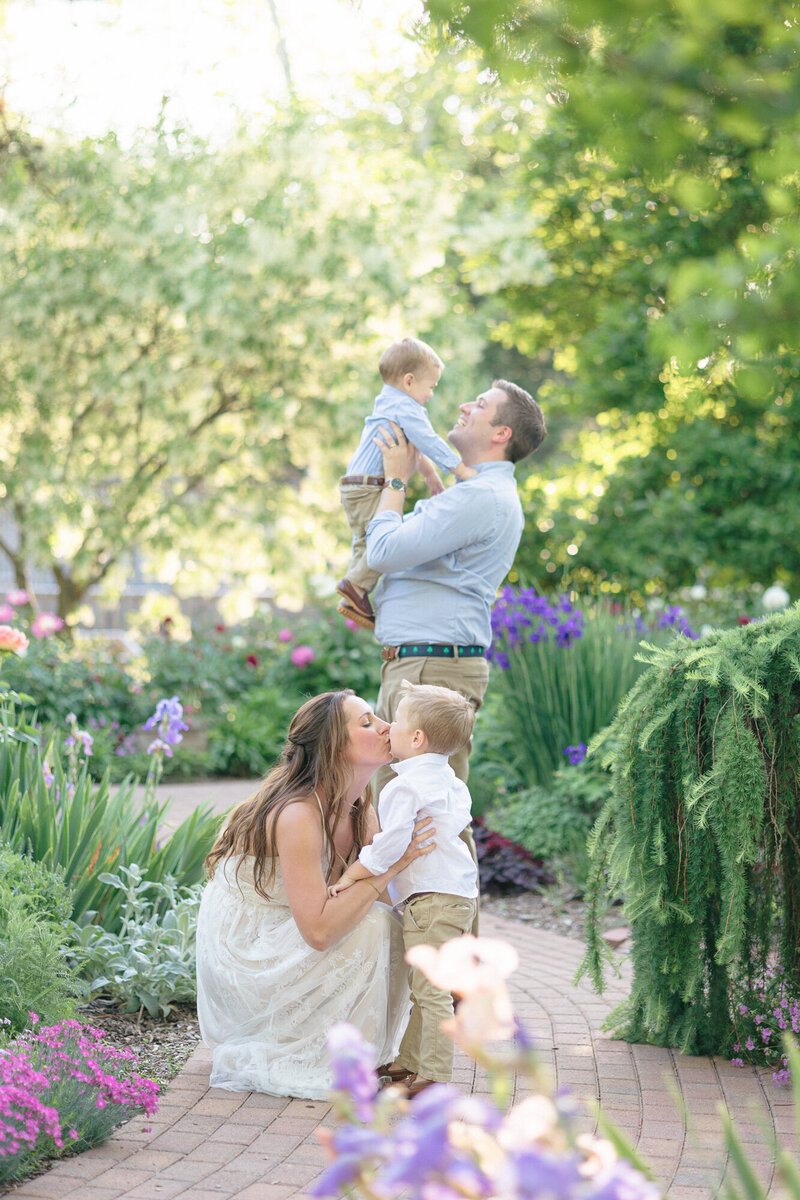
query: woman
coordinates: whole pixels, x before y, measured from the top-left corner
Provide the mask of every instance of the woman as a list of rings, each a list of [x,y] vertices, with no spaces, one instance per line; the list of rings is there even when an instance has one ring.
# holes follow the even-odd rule
[[[202,898],[197,933],[198,1013],[203,1040],[214,1049],[211,1086],[317,1099],[326,1099],[330,1086],[325,1034],[338,1021],[351,1021],[377,1049],[376,1065],[393,1061],[408,1017],[409,1000],[400,921],[388,906],[376,904],[391,877],[433,846],[420,845],[433,833],[429,821],[418,824],[406,854],[383,875],[364,880],[332,900],[327,889],[379,829],[365,789],[374,771],[391,760],[389,729],[352,690],[320,694],[302,706],[293,719],[280,762],[253,796],[235,809],[206,861],[211,878]]]

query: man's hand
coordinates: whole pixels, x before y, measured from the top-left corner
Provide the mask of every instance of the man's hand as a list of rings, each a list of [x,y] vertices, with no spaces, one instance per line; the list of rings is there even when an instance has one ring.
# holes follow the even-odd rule
[[[419,455],[415,446],[407,441],[401,428],[395,422],[390,422],[391,431],[382,426],[373,439],[374,444],[381,450],[383,457],[384,476],[387,480],[393,478],[401,478],[405,484],[419,467]]]

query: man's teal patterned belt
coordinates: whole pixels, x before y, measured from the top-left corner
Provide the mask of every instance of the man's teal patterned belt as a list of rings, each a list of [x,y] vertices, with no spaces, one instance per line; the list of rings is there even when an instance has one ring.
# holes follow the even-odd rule
[[[424,643],[420,642],[404,644],[397,647],[397,654],[398,658],[413,657],[440,657],[457,659],[468,657],[483,657],[485,653],[485,647],[478,645],[458,646],[452,645]]]

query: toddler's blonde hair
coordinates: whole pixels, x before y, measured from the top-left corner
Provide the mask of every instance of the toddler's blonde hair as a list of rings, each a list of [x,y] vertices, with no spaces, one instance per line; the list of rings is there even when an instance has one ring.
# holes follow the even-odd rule
[[[402,378],[407,374],[419,375],[424,369],[433,369],[437,367],[441,370],[444,366],[443,362],[428,344],[416,338],[406,337],[392,343],[383,353],[379,362],[379,372],[384,382],[391,383]]]
[[[475,719],[475,711],[469,700],[462,694],[446,687],[418,684],[403,679],[402,686],[402,699],[407,701],[407,707],[411,723],[421,729],[428,739],[429,751],[450,756],[467,744],[471,736]]]

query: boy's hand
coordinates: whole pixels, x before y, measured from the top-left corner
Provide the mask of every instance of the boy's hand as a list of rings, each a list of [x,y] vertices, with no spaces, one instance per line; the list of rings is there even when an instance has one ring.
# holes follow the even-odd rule
[[[439,495],[444,489],[441,479],[432,461],[426,456],[420,456],[419,472],[427,485],[431,495]]]
[[[329,898],[334,898],[341,892],[352,886],[356,882],[345,874],[336,882],[328,888],[328,894]]]

